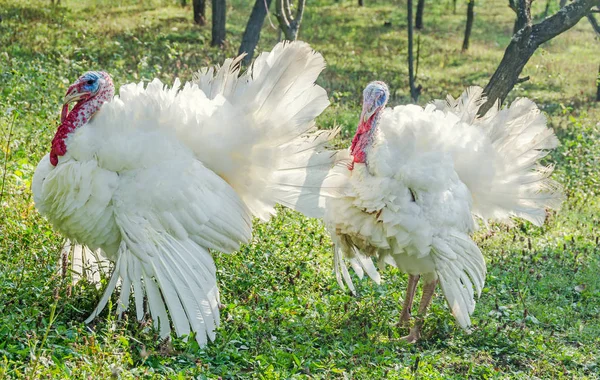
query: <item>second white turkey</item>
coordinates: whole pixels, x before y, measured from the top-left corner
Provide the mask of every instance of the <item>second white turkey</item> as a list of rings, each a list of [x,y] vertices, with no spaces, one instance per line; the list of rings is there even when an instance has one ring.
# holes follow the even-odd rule
[[[558,140],[535,104],[527,99],[518,99],[505,109],[492,108],[484,117],[477,117],[478,109],[485,101],[481,88],[470,88],[457,100],[438,101],[423,108],[414,104],[385,109],[389,96],[388,87],[382,82],[372,82],[364,89],[363,106],[356,134],[352,142],[348,167],[338,166],[333,171],[345,177],[349,188],[341,197],[328,199],[325,221],[335,246],[334,265],[338,281],[343,288],[345,282],[354,293],[354,288],[344,260],[348,259],[357,274],[362,277],[365,272],[376,282],[380,283],[380,276],[372,258],[383,268],[387,263],[410,275],[400,322],[408,324],[418,278],[424,279],[423,293],[415,323],[405,340],[412,343],[419,339],[424,316],[438,283],[458,324],[467,330],[471,324],[470,317],[475,307],[475,296],[481,294],[486,274],[486,266],[483,255],[469,235],[476,229],[476,219],[506,221],[514,217],[525,219],[539,226],[545,223],[547,208],[558,208],[562,199],[561,187],[550,178],[552,167],[541,166],[538,162],[557,146]]]

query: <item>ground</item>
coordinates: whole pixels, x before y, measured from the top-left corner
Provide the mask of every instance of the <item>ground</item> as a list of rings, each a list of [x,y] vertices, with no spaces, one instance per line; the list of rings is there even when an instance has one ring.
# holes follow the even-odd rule
[[[211,28],[192,25],[190,4],[182,9],[179,1],[91,0],[64,0],[54,8],[49,1],[3,0],[0,15],[0,291],[0,378],[109,378],[292,378],[461,378],[468,377],[503,378],[599,378],[600,368],[600,275],[598,174],[600,105],[594,101],[600,44],[586,20],[539,49],[522,73],[531,79],[517,86],[509,97],[529,96],[543,109],[562,144],[546,161],[556,164],[555,178],[564,184],[568,197],[559,213],[552,213],[543,229],[518,221],[511,227],[493,224],[475,235],[490,268],[485,287],[475,310],[471,335],[457,328],[439,291],[425,322],[423,341],[411,346],[398,339],[408,332],[397,325],[407,276],[388,267],[381,286],[354,278],[361,297],[353,297],[338,286],[333,275],[331,243],[320,222],[283,209],[270,223],[256,223],[253,242],[232,255],[215,254],[224,310],[216,341],[200,350],[195,342],[159,343],[156,332],[127,316],[119,321],[107,310],[89,326],[82,323],[102,294],[92,284],[80,283],[71,289],[57,269],[62,237],[36,212],[29,187],[36,164],[47,151],[59,118],[60,100],[69,84],[86,70],[101,69],[112,73],[117,85],[157,77],[170,83],[176,75],[189,80],[194,70],[235,55],[253,1],[228,1],[227,45],[223,51],[209,46]],[[392,104],[408,103],[405,1],[366,1],[366,7],[358,8],[355,1],[309,0],[299,36],[323,54],[328,65],[318,82],[329,91],[332,106],[317,120],[321,128],[343,127],[338,146],[347,146],[359,118],[361,89],[371,80],[385,80],[392,90]],[[459,1],[454,15],[451,1],[427,2],[420,45],[417,83],[425,88],[419,104],[448,94],[458,95],[467,85],[486,85],[511,37],[514,14],[503,1],[478,0],[470,51],[460,52],[467,3]],[[277,40],[277,32],[266,22],[258,49],[270,49]],[[537,1],[533,13],[538,21],[543,16],[546,1]],[[551,1],[550,12],[556,11],[558,1]]]

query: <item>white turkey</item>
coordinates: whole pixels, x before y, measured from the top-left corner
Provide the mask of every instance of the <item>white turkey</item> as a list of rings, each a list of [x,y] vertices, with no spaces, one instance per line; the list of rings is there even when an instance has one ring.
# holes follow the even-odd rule
[[[390,93],[384,82],[372,82],[364,89],[362,114],[350,150],[352,161],[347,167],[338,166],[334,170],[346,177],[349,187],[341,197],[328,199],[325,221],[334,243],[334,266],[338,282],[343,288],[345,282],[354,293],[354,288],[344,260],[348,259],[360,278],[366,272],[375,282],[380,283],[380,276],[371,259],[376,260],[380,268],[389,264],[410,275],[400,322],[408,324],[417,282],[421,276],[424,282],[423,293],[415,323],[405,340],[412,343],[419,339],[424,316],[438,283],[458,324],[468,331],[475,305],[475,293],[479,295],[484,285],[486,266],[482,253],[469,236],[476,228],[476,219],[506,221],[513,217],[523,218],[539,226],[545,222],[547,208],[558,208],[562,198],[560,186],[550,178],[553,168],[541,166],[538,161],[559,144],[557,138],[534,103],[527,99],[518,99],[508,108],[500,110],[496,106],[483,117],[477,116],[480,105],[485,102],[481,88],[471,87],[457,101],[452,98],[422,107],[413,105],[385,108]]]
[[[336,131],[314,131],[314,120],[328,105],[327,93],[314,82],[325,65],[322,57],[304,43],[277,44],[271,53],[262,53],[246,73],[239,75],[241,57],[226,60],[221,68],[201,70],[193,82],[181,86],[177,78],[171,88],[155,79],[145,87],[143,83],[122,85],[119,96],[113,96],[114,88],[110,75],[103,72],[87,72],[70,86],[65,97],[61,123],[52,142],[51,152],[42,159],[35,172],[32,188],[37,209],[66,237],[94,251],[98,250],[114,264],[114,270],[103,296],[87,323],[102,311],[117,285],[121,283],[117,311],[120,315],[128,308],[130,295],[133,290],[138,321],[145,317],[143,301],[147,296],[149,312],[162,337],[170,335],[168,311],[176,333],[181,336],[192,332],[201,346],[214,339],[219,322],[219,292],[217,288],[216,269],[209,250],[232,252],[251,239],[252,216],[267,220],[274,214],[276,202],[311,216],[322,217],[323,205],[321,182],[331,167],[335,155],[323,148]],[[67,105],[76,102],[70,112]]]

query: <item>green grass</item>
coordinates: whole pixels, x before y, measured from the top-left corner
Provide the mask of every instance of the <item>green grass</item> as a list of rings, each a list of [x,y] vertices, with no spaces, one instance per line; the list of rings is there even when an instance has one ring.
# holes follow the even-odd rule
[[[35,210],[30,191],[31,176],[39,159],[46,153],[58,121],[61,98],[69,84],[87,69],[109,70],[118,85],[135,80],[189,78],[198,67],[219,62],[236,53],[252,2],[231,0],[228,10],[228,44],[224,50],[209,47],[210,29],[192,25],[190,8],[181,8],[176,1],[95,0],[63,1],[60,7],[50,7],[49,1],[4,0],[0,13],[0,188],[0,378],[107,378],[111,376],[125,378],[236,378],[370,378],[441,377],[598,378],[600,371],[600,289],[599,208],[600,106],[593,101],[600,45],[586,21],[540,48],[522,73],[532,79],[517,86],[509,97],[530,96],[545,112],[563,144],[548,160],[557,164],[555,178],[565,184],[568,200],[542,229],[519,221],[511,230],[497,224],[475,236],[486,257],[489,270],[486,286],[475,312],[473,333],[465,334],[455,324],[439,292],[426,319],[423,341],[411,347],[398,340],[408,331],[396,327],[407,276],[389,268],[382,286],[355,279],[362,297],[354,298],[339,288],[332,273],[331,243],[321,223],[284,210],[268,224],[256,224],[253,242],[232,255],[215,254],[224,310],[216,341],[200,350],[196,343],[174,339],[171,344],[159,343],[156,331],[131,319],[116,320],[111,310],[87,326],[83,322],[100,297],[100,290],[84,282],[70,289],[68,281],[59,275],[58,256],[63,240]],[[368,6],[359,10],[353,1],[309,1],[300,36],[324,55],[329,65],[318,81],[329,91],[332,105],[318,121],[323,128],[344,127],[339,146],[347,145],[358,120],[361,89],[372,79],[389,82],[395,104],[408,102],[405,2],[367,1]],[[456,16],[449,1],[427,2],[418,81],[425,88],[420,103],[449,94],[458,95],[466,85],[485,85],[501,58],[510,37],[514,15],[503,1],[478,0],[470,52],[460,53],[466,6],[460,0]],[[276,42],[277,33],[265,24],[259,50],[269,49]],[[545,2],[534,2],[534,15],[541,15]]]

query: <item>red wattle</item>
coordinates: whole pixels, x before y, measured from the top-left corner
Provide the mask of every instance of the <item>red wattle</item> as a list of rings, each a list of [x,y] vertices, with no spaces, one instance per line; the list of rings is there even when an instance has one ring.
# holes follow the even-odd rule
[[[354,166],[354,163],[364,163],[366,160],[366,154],[364,150],[368,144],[368,133],[372,126],[372,122],[374,118],[374,114],[365,122],[362,121],[362,114],[361,119],[357,128],[357,131],[352,141],[350,151],[353,158],[352,164],[349,168],[349,170],[353,170]]]
[[[69,110],[69,106],[68,104],[64,104],[62,109],[61,116],[61,122],[62,124],[65,120],[68,114]]]
[[[66,147],[65,140],[68,134],[73,131],[76,127],[71,120],[67,119],[66,121],[61,124],[58,128],[56,133],[52,141],[52,145],[50,155],[50,161],[53,166],[56,166],[58,163],[58,156],[62,156],[66,154]]]

